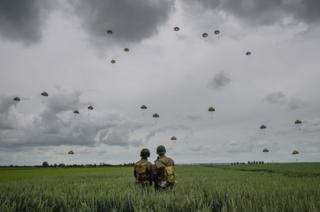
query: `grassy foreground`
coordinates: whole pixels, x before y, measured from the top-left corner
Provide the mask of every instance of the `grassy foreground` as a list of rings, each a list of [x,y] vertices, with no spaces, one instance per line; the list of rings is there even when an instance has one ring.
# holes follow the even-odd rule
[[[320,211],[320,164],[276,164],[272,165],[267,164],[263,165],[221,166],[177,166],[178,183],[173,191],[157,192],[152,189],[139,189],[133,185],[132,168],[128,167],[84,168],[34,168],[22,169],[16,168],[0,169],[0,212],[11,211],[185,211],[298,211]]]

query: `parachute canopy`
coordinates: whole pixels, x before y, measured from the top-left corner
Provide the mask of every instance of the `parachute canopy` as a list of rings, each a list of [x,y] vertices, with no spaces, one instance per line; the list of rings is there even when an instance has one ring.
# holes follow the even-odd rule
[[[260,129],[266,129],[268,127],[266,125],[262,125],[261,124]]]
[[[172,135],[171,140],[177,140],[177,139],[174,135],[173,137]]]
[[[145,110],[147,109],[147,106],[145,105],[143,105],[139,108]]]
[[[208,37],[208,33],[203,33],[202,36],[204,38]]]
[[[88,106],[89,111],[90,110],[93,110],[94,108],[94,107],[90,105],[91,106]]]
[[[75,153],[71,150],[69,151],[68,152],[69,155],[73,155]]]
[[[73,113],[75,114],[79,114],[79,111],[78,110],[74,110]]]
[[[210,112],[214,112],[215,110],[215,108],[213,107],[209,107],[208,110]]]
[[[250,56],[252,53],[249,51],[247,51],[246,54],[248,56]]]
[[[175,31],[179,31],[180,29],[180,28],[176,26],[172,29]]]
[[[302,124],[302,121],[301,120],[297,120],[293,123],[297,125]]]
[[[13,100],[17,102],[21,101],[20,97],[14,97]]]
[[[269,149],[265,148],[264,150],[263,148],[263,152],[267,153],[268,151],[269,153]]]
[[[113,64],[117,63],[116,62],[116,60],[112,59],[110,62]]]
[[[124,48],[125,53],[126,52],[129,52],[129,48]]]
[[[300,153],[296,150],[295,149],[292,153],[292,155],[296,155]]]
[[[45,91],[41,93],[42,96],[47,97],[48,97],[48,93]]]
[[[109,30],[106,31],[108,35],[109,33],[110,35],[113,34],[113,31],[109,29]]]
[[[215,35],[219,35],[220,34],[220,30],[215,30],[214,33]]]
[[[154,113],[153,116],[153,118],[159,118],[160,117],[158,113]]]

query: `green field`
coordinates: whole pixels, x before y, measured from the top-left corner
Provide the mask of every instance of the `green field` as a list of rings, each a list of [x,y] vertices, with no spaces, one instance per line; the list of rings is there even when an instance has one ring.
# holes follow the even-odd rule
[[[0,169],[0,212],[11,211],[185,211],[298,211],[320,211],[320,164],[266,164],[262,165],[220,166],[177,166],[178,184],[172,191],[157,192],[152,189],[143,189],[135,187],[131,167],[107,167],[85,168],[6,168]]]

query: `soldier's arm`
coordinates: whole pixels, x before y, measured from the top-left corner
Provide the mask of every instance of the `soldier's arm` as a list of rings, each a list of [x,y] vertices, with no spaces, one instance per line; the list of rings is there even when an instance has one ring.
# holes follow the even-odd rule
[[[161,178],[165,177],[164,176],[165,170],[165,163],[164,165],[163,161],[157,160],[156,162],[157,176]]]
[[[157,169],[157,173],[158,177],[163,178],[164,176],[165,171],[165,167],[160,167]]]

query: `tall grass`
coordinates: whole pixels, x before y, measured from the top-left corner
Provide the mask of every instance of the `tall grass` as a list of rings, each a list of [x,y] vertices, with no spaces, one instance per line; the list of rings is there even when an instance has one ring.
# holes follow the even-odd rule
[[[185,211],[290,211],[320,211],[320,189],[319,164],[305,165],[273,165],[261,166],[223,167],[178,166],[178,183],[172,191],[158,192],[151,188],[142,189],[134,185],[131,168],[70,168],[60,169],[56,168],[24,170],[0,170],[0,211]],[[297,175],[290,175],[290,173],[300,173]],[[26,178],[22,177],[27,173]]]

